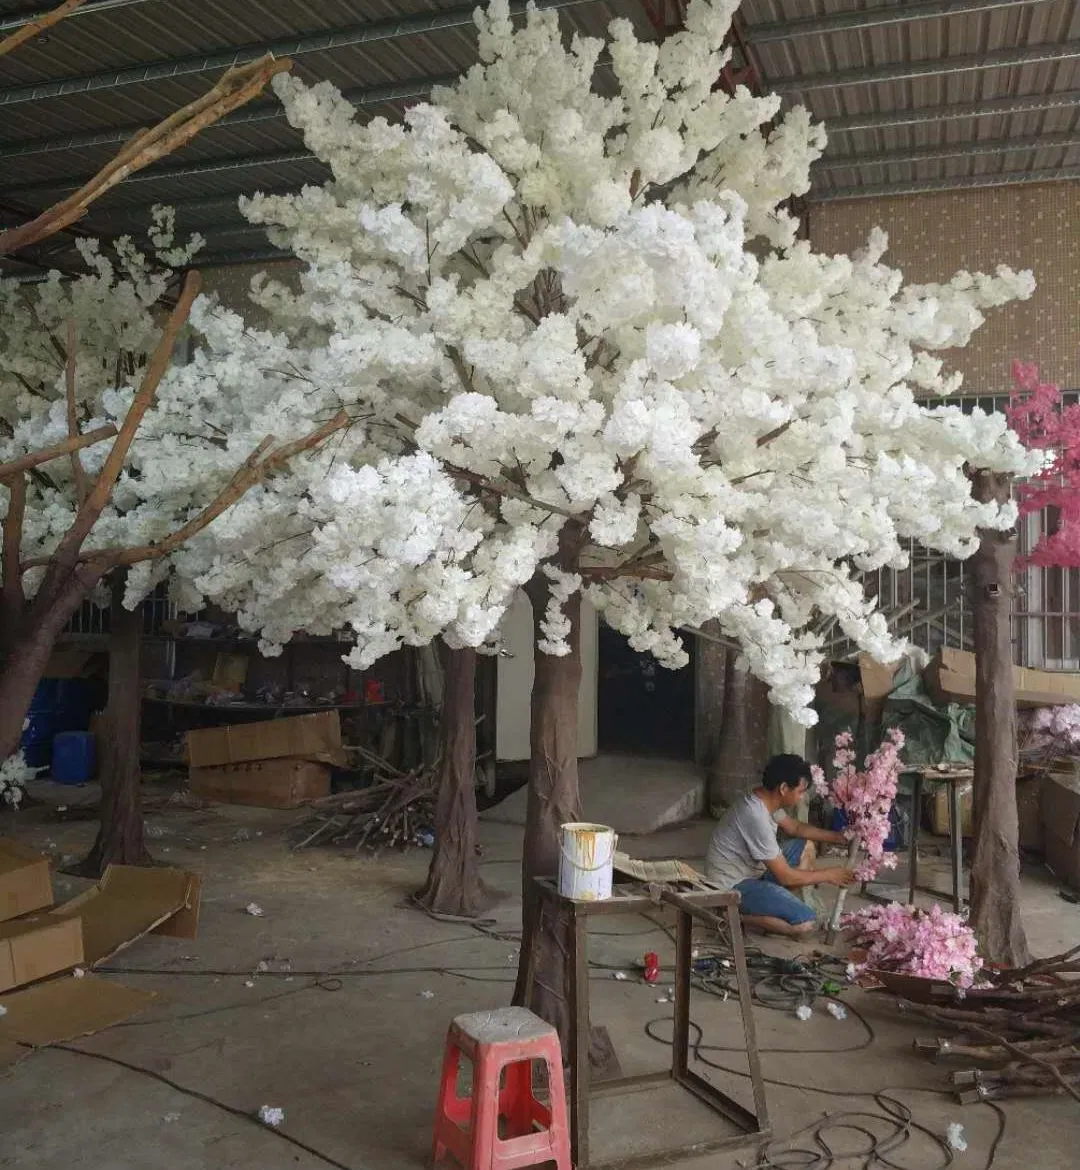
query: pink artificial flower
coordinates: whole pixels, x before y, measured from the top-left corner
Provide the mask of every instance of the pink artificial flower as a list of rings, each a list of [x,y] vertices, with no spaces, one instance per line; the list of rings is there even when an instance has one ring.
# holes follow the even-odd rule
[[[866,970],[883,970],[932,979],[947,979],[961,989],[972,987],[983,964],[974,932],[960,916],[946,911],[936,904],[927,909],[892,902],[884,906],[874,906],[843,917],[841,924],[852,945],[867,950],[865,961],[855,965],[856,974]]]
[[[854,872],[860,881],[869,881],[883,868],[893,868],[896,864],[896,856],[886,853],[884,847],[890,831],[890,816],[903,766],[900,753],[905,741],[903,733],[895,728],[888,731],[881,745],[865,759],[862,772],[857,769],[853,739],[849,731],[836,735],[833,763],[836,774],[832,783],[823,793],[815,781],[815,791],[827,796],[844,812],[847,824],[845,834],[849,840],[858,842],[862,856]]]

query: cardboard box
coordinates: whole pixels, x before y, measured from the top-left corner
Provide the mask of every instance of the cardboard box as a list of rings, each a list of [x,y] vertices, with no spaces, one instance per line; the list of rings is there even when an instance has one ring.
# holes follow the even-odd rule
[[[1045,836],[1045,848],[1046,862],[1054,874],[1065,884],[1080,889],[1080,779],[1071,774],[1051,774],[1043,784],[1041,796],[1042,823]]]
[[[1044,782],[1041,776],[1018,778],[1016,787],[1019,830],[1019,844],[1022,849],[1041,854],[1045,852],[1045,838],[1041,815],[1041,792]]]
[[[190,769],[191,793],[204,798],[225,803],[258,807],[290,809],[298,807],[306,801],[330,795],[330,771],[325,765],[307,760],[295,759],[277,759],[242,764]]]
[[[247,679],[249,660],[246,655],[231,653],[217,653],[211,679],[212,684],[215,688],[231,692],[237,692],[241,690]]]
[[[72,968],[84,961],[82,926],[78,917],[62,919],[49,912],[10,921],[0,924],[0,993]]]
[[[187,736],[188,759],[192,770],[259,761],[288,758],[331,764],[345,764],[346,758],[342,745],[340,721],[337,710],[328,711],[250,724],[241,724],[190,731]]]
[[[926,669],[923,677],[931,694],[937,702],[971,704],[975,698],[975,655],[971,652],[942,648]],[[1080,703],[1080,674],[1040,671],[1014,666],[1013,671],[1017,707],[1037,707]]]
[[[175,937],[194,938],[196,933],[201,885],[198,875],[175,868],[110,865],[96,886],[52,911],[51,916],[58,920],[77,920],[81,925],[84,961],[90,966],[101,963],[148,933],[166,934]]]
[[[936,835],[945,836],[949,835],[949,808],[951,784],[938,783],[933,785],[933,800],[931,808],[931,830]],[[970,837],[972,832],[973,785],[971,781],[960,782],[961,826],[962,835]]]
[[[40,854],[9,839],[0,838],[0,922],[15,918],[52,905],[53,895],[48,860]]]

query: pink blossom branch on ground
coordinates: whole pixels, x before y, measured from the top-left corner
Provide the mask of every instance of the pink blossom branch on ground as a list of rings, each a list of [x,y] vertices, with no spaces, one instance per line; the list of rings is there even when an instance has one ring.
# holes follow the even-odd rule
[[[883,906],[874,906],[844,916],[841,924],[852,946],[866,951],[865,960],[853,965],[855,974],[868,970],[882,970],[933,979],[946,979],[961,988],[971,987],[983,965],[977,950],[975,933],[959,915],[943,910],[937,903],[926,909],[893,902]]]
[[[903,733],[897,729],[890,729],[880,746],[866,757],[862,772],[857,767],[852,735],[845,731],[836,736],[833,763],[836,774],[831,784],[827,783],[821,769],[814,769],[814,789],[843,811],[847,824],[844,835],[858,846],[863,856],[855,871],[859,881],[869,881],[883,868],[893,868],[896,863],[895,855],[885,853],[885,844],[890,832],[890,815],[903,765],[900,754],[905,741]]]
[[[1049,458],[1044,469],[1017,486],[1017,501],[1021,517],[1050,508],[1057,513],[1055,530],[1045,531],[1021,565],[1080,567],[1080,404],[1065,405],[1061,391],[1056,385],[1040,381],[1036,364],[1014,361],[1013,366],[1014,388],[1006,414],[1010,426],[1029,450],[1042,450]]]

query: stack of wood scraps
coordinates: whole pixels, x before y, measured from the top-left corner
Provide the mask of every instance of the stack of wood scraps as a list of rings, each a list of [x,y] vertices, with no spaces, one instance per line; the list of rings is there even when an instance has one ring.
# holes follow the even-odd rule
[[[915,1048],[937,1061],[958,1065],[948,1076],[960,1103],[1024,1096],[1067,1095],[1080,1102],[1080,945],[1057,957],[1037,961],[1022,969],[992,972],[992,986],[971,989],[957,1006],[932,1003],[910,1003],[909,1009],[948,1030],[952,1036],[915,1040]]]
[[[331,795],[307,802],[311,813],[299,825],[295,850],[317,845],[351,846],[354,850],[389,848],[407,849],[411,846],[430,847],[433,843],[438,777],[438,764],[403,772],[366,747],[348,747],[348,752],[357,754],[373,771],[372,782],[366,787]]]

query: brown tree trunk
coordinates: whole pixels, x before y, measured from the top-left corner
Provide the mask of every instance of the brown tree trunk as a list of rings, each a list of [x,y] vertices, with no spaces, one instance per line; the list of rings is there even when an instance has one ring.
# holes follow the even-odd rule
[[[142,865],[153,864],[145,845],[141,801],[140,738],[141,708],[140,658],[143,616],[141,606],[132,611],[125,609],[121,603],[124,588],[122,580],[114,584],[112,596],[108,696],[104,727],[105,742],[100,770],[102,795],[98,836],[89,854],[78,870],[89,876],[100,876],[109,864]]]
[[[971,922],[979,938],[984,959],[1019,967],[1031,960],[1020,914],[1019,890],[1020,870],[1016,793],[1017,741],[1011,624],[1012,602],[1012,570],[1016,552],[1016,532],[982,531],[980,546],[972,561],[973,581],[974,644],[976,659],[976,737],[973,795],[974,854],[971,869]],[[1011,484],[1007,475],[979,471],[973,478],[973,495],[981,502],[1009,500]]]
[[[97,579],[95,574],[87,573],[72,577],[49,604],[31,604],[23,625],[10,640],[10,648],[0,669],[0,760],[6,759],[18,750],[25,718],[38,685],[43,675],[57,639],[77,609],[92,591]]]
[[[720,816],[738,797],[758,784],[768,755],[768,709],[767,688],[744,668],[737,664],[737,654],[729,652],[726,665],[723,698],[723,717],[716,757],[708,773],[708,794],[710,810],[714,816]]]
[[[568,990],[571,925],[569,916],[541,905],[534,892],[535,877],[558,877],[561,825],[581,818],[578,770],[578,699],[582,669],[580,645],[580,594],[574,594],[563,609],[571,624],[570,653],[560,657],[545,654],[539,649],[540,627],[548,604],[551,582],[540,572],[526,588],[532,604],[535,631],[534,674],[531,703],[530,758],[522,880],[523,916],[522,941],[514,1004],[527,1007],[556,1028],[567,1053],[570,1030]],[[570,567],[574,564],[576,533],[563,531],[563,562]],[[531,994],[526,982],[531,963],[533,978]]]
[[[455,650],[443,646],[444,681],[439,733],[439,792],[436,812],[435,845],[425,887],[417,896],[417,901],[428,910],[447,915],[475,917],[490,905],[491,898],[480,877],[477,847],[475,679],[477,652],[470,648]]]

